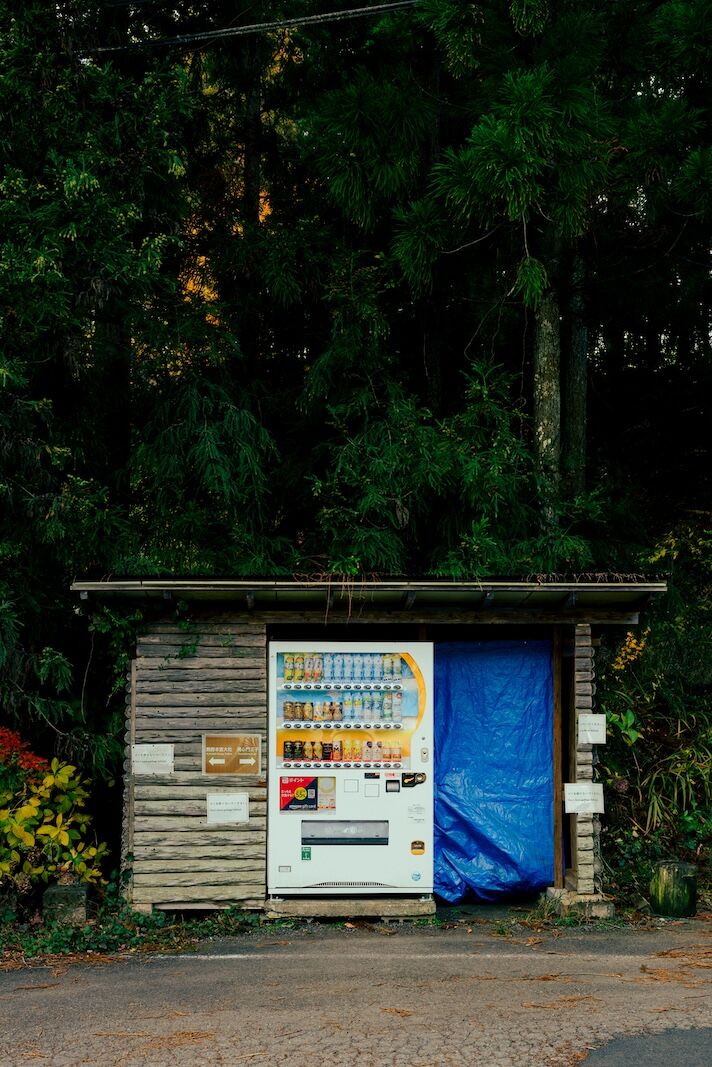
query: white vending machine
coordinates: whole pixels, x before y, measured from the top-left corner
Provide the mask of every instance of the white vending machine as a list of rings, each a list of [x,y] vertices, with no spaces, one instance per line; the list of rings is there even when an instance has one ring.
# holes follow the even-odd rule
[[[349,894],[431,894],[433,887],[433,648],[429,643],[307,643],[291,641],[269,644],[269,718],[268,893],[273,896]]]

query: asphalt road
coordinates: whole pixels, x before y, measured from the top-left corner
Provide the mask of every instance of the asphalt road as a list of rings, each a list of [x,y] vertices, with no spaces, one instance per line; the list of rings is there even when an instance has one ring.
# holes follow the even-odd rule
[[[524,929],[512,937],[497,936],[491,923],[446,929],[393,928],[269,930],[197,948],[194,953],[160,957],[128,956],[116,961],[38,966],[0,973],[1,1064],[104,1065],[283,1065],[287,1067],[563,1067],[576,1064],[605,1067],[639,1061],[646,1067],[712,1067],[712,925],[692,921],[658,930],[534,932]]]

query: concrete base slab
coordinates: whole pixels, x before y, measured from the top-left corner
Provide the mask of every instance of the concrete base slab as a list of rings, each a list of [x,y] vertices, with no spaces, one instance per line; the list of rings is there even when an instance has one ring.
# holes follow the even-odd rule
[[[600,894],[583,894],[567,889],[548,887],[545,895],[547,900],[555,904],[557,913],[562,916],[575,914],[587,919],[609,919],[615,916],[615,906]]]
[[[304,898],[278,899],[274,898],[266,901],[264,909],[265,917],[269,919],[293,918],[356,918],[409,919],[435,915],[436,908],[434,899],[404,898],[346,898],[333,897],[324,899]]]

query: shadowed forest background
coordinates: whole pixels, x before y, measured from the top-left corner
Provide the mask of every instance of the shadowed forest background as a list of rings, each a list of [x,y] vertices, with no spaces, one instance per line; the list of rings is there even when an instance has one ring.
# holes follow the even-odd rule
[[[601,648],[599,698],[612,734],[599,771],[610,790],[605,850],[614,891],[660,854],[709,861],[712,700],[712,469],[710,460],[712,153],[707,75],[712,61],[712,4],[707,0],[486,1],[430,0],[380,15],[153,46],[145,42],[347,8],[336,3],[256,1],[241,15],[232,4],[129,0],[0,2],[0,308],[0,495],[0,715],[43,755],[67,758],[95,779],[95,812],[102,835],[115,833],[126,661],[140,615],[80,606],[68,592],[72,578],[153,575],[359,577],[426,575],[465,578],[605,573],[662,575],[670,581],[669,598],[652,610],[640,632]]]

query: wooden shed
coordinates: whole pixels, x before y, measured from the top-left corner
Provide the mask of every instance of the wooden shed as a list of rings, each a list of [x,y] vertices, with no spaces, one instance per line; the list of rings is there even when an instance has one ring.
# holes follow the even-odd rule
[[[482,642],[500,637],[549,640],[553,667],[552,721],[552,840],[555,859],[551,891],[588,904],[601,899],[600,823],[595,811],[565,814],[564,786],[591,783],[594,778],[594,746],[579,729],[580,718],[595,710],[595,633],[604,626],[633,627],[652,596],[666,591],[664,582],[601,579],[593,581],[567,580],[461,582],[408,580],[343,583],[334,581],[151,579],[77,581],[72,585],[90,613],[92,602],[108,598],[146,606],[146,620],[139,633],[127,685],[122,865],[129,875],[127,897],[136,910],[166,909],[265,908],[267,901],[267,765],[245,759],[239,773],[239,791],[249,798],[249,818],[231,827],[209,817],[209,806],[232,802],[238,779],[228,774],[214,774],[206,762],[205,739],[241,733],[267,742],[267,657],[270,641],[328,641],[357,639],[430,641]],[[147,750],[158,761],[153,767],[137,761]]]

